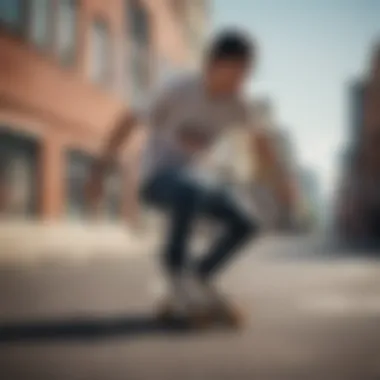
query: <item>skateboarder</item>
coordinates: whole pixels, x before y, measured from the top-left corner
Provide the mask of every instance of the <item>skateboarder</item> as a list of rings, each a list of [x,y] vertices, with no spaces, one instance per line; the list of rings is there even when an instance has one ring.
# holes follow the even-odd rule
[[[250,127],[250,121],[243,95],[243,87],[255,62],[256,51],[253,42],[243,33],[233,30],[223,32],[214,39],[205,55],[201,72],[187,75],[171,82],[145,109],[123,115],[115,127],[93,173],[90,188],[92,197],[100,196],[102,180],[109,164],[113,159],[122,145],[137,125],[145,124],[151,128],[141,168],[141,193],[144,200],[166,211],[169,216],[169,228],[162,257],[165,270],[172,288],[171,295],[166,304],[167,311],[183,308],[188,313],[214,313],[219,308],[225,312],[229,311],[232,319],[234,314],[226,305],[212,288],[211,281],[215,275],[247,241],[258,233],[258,222],[235,197],[222,187],[203,178],[197,171],[197,159],[225,132],[231,128]],[[211,247],[210,251],[201,257],[200,261],[189,265],[188,244],[191,237],[191,229],[198,217],[210,218],[224,227],[222,235]],[[197,309],[190,299],[187,277],[188,271],[204,294],[210,294],[210,301],[207,308]]]

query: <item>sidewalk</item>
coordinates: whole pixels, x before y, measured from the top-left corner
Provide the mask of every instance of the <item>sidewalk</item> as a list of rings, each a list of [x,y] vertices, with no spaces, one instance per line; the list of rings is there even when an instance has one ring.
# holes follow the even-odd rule
[[[64,261],[81,260],[96,256],[107,255],[132,255],[141,254],[154,246],[158,237],[158,230],[151,229],[144,231],[136,231],[125,224],[97,223],[90,223],[82,224],[69,222],[47,223],[31,221],[0,221],[0,264],[11,263],[29,264],[44,261]]]
[[[33,221],[18,221],[0,220],[0,265],[25,265],[47,263],[53,263],[60,264],[71,263],[75,264],[95,258],[104,258],[112,256],[120,257],[142,255],[156,251],[159,244],[162,239],[165,223],[164,219],[151,218],[148,224],[142,229],[131,228],[125,223],[91,222],[84,223],[62,222],[48,223]],[[202,250],[208,239],[219,232],[208,228],[207,223],[198,227],[197,237],[192,244],[195,252]],[[270,241],[274,244],[276,240],[273,233],[263,234],[262,240],[268,241],[267,237],[271,237]]]

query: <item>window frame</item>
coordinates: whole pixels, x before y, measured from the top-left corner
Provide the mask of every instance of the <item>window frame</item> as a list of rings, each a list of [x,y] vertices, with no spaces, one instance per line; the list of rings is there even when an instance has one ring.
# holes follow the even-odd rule
[[[144,4],[141,0],[125,0],[125,25],[126,35],[130,42],[126,54],[128,76],[128,93],[130,100],[135,106],[139,106],[149,94],[153,86],[154,78],[152,67],[152,50],[151,27],[151,19],[148,11]],[[136,20],[143,20],[144,24],[144,28],[141,27]],[[146,73],[141,75],[141,67],[147,65],[143,70]],[[146,84],[141,85],[142,82]]]
[[[66,191],[65,192],[65,215],[70,220],[84,220],[88,219],[88,207],[85,201],[85,184],[91,172],[95,158],[86,152],[79,149],[74,148],[72,149],[67,149],[65,153],[65,177],[67,180],[65,184]],[[81,173],[78,175],[74,172]],[[76,190],[80,191],[77,194]]]
[[[115,76],[114,69],[114,62],[113,55],[114,51],[112,35],[112,30],[107,19],[101,16],[97,16],[92,19],[90,26],[89,35],[90,33],[89,44],[90,58],[88,72],[89,77],[93,83],[110,88],[113,84]],[[103,27],[104,34],[105,38],[105,51],[103,55],[104,59],[102,71],[105,71],[98,76],[94,67],[96,63],[93,58],[97,59],[95,51],[94,52],[96,41],[95,42],[96,35],[96,26],[100,26]]]
[[[76,62],[78,57],[79,37],[79,16],[81,3],[80,0],[51,0],[54,1],[54,18],[55,22],[54,33],[54,52],[57,58],[62,65],[67,67],[74,66]],[[63,57],[64,53],[60,50],[64,48],[62,48],[59,43],[60,37],[60,31],[59,27],[60,17],[60,3],[67,2],[73,4],[72,10],[74,9],[73,15],[74,15],[73,27],[72,52],[72,57],[68,58],[68,59]]]
[[[47,35],[48,35],[47,39],[43,45],[38,44],[33,38],[32,33],[33,22],[32,13],[32,5],[29,1],[28,1],[26,12],[27,13],[26,18],[27,16],[26,27],[26,36],[29,43],[34,47],[43,52],[49,52],[53,50],[55,46],[56,29],[55,24],[57,13],[57,0],[47,0],[48,3],[50,3],[49,7],[50,7],[47,11],[48,18],[47,21]]]
[[[66,176],[64,205],[65,209],[65,217],[69,220],[75,220],[84,221],[90,219],[94,211],[90,209],[86,201],[85,186],[97,157],[86,151],[76,147],[70,147],[65,152],[65,172]],[[105,188],[98,208],[95,212],[100,219],[106,221],[118,221],[123,218],[124,184],[123,171],[119,164],[115,162],[108,170],[105,176],[104,181]],[[110,186],[112,180],[116,180],[116,190]]]
[[[79,26],[80,11],[82,3],[81,0],[50,0],[51,4],[49,12],[48,28],[49,40],[46,44],[46,46],[39,46],[39,44],[34,42],[31,34],[32,24],[31,5],[30,0],[16,0],[21,2],[21,22],[13,27],[0,19],[0,30],[13,38],[19,39],[22,43],[27,43],[28,48],[36,50],[48,57],[58,60],[61,65],[68,67],[75,66],[79,53],[80,24]],[[66,60],[62,57],[63,53],[60,52],[61,49],[59,41],[60,37],[59,24],[60,11],[59,8],[62,1],[71,2],[74,6],[74,20],[73,24],[74,28],[72,46],[72,57]]]
[[[23,183],[27,186],[24,190],[26,193],[26,199],[21,212],[14,212],[6,206],[4,210],[0,210],[0,214],[5,211],[6,214],[16,218],[21,217],[24,219],[34,218],[39,216],[40,206],[40,200],[41,190],[38,181],[38,175],[40,166],[39,157],[41,147],[39,142],[35,136],[15,131],[6,124],[0,123],[0,154],[3,166],[0,181],[5,183],[5,189],[13,185],[8,176],[15,173],[7,173],[7,166],[16,162],[21,162],[25,175]],[[23,161],[26,165],[22,165]]]
[[[26,33],[28,29],[29,4],[27,0],[18,0],[20,3],[20,18],[19,23],[14,25],[10,23],[8,23],[4,20],[0,18],[0,26],[1,30],[4,30],[5,32],[13,34],[17,36],[25,36]],[[9,0],[14,3],[16,0]]]

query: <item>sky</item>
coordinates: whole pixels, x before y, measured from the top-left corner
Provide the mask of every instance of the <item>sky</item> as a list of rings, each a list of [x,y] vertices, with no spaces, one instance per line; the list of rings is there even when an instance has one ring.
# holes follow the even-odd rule
[[[376,39],[380,39],[380,0],[213,0],[212,16],[214,32],[226,26],[237,26],[246,30],[256,38],[259,46],[259,63],[249,85],[249,92],[257,96],[268,96],[273,100],[275,115],[278,125],[284,127],[292,133],[298,157],[301,163],[316,170],[320,180],[324,194],[328,196],[332,191],[336,182],[337,168],[339,161],[339,153],[348,136],[349,124],[348,99],[350,83],[366,73],[371,49]]]

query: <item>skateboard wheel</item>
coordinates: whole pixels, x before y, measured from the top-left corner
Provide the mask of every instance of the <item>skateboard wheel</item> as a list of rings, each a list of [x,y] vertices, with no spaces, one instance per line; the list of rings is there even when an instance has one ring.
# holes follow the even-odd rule
[[[238,307],[229,305],[218,311],[219,315],[218,316],[220,321],[225,325],[229,326],[233,328],[240,328],[244,326],[245,322],[245,318],[242,312]]]
[[[163,320],[169,320],[174,318],[175,314],[173,307],[171,306],[169,302],[165,302],[161,304],[158,309],[157,314],[158,319]]]
[[[207,312],[199,312],[193,314],[189,316],[189,322],[192,328],[193,327],[199,329],[207,328],[211,326],[214,322],[214,319],[212,314]]]

